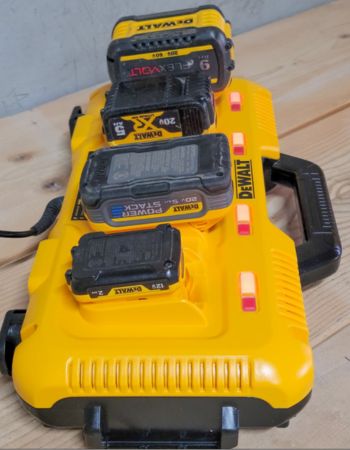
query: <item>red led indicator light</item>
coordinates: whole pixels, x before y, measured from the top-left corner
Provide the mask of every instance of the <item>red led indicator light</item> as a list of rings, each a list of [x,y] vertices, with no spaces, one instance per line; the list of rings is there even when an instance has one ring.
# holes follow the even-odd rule
[[[235,91],[230,93],[230,107],[233,112],[241,111],[242,103],[241,95],[239,92]]]
[[[240,272],[240,288],[242,307],[243,312],[253,312],[257,310],[256,293],[256,283],[255,276],[253,272]]]
[[[256,311],[256,301],[255,297],[249,296],[251,297],[242,297],[242,307],[243,311],[248,312],[252,312]]]
[[[246,204],[237,204],[236,207],[236,214],[237,230],[239,235],[250,235],[251,233],[251,222],[250,207]]]
[[[238,231],[239,235],[249,235],[251,234],[250,225],[249,223],[240,223],[242,224],[238,224]]]
[[[243,133],[239,132],[234,132],[232,135],[232,137],[233,151],[235,155],[244,155],[245,151],[245,142]]]

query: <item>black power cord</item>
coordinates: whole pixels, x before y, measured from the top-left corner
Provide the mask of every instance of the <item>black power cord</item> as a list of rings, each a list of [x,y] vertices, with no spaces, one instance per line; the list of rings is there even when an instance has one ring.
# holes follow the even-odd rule
[[[51,200],[47,205],[41,217],[37,223],[28,230],[24,231],[10,231],[0,230],[0,237],[11,238],[20,238],[39,235],[45,231],[52,226],[56,219],[61,209],[64,197],[60,196]]]

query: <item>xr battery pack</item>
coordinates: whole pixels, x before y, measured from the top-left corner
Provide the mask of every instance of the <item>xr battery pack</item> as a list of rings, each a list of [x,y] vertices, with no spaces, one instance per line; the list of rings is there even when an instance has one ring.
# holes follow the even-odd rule
[[[198,72],[181,78],[168,76],[151,77],[145,80],[132,80],[113,84],[107,95],[105,107],[101,110],[101,114],[104,126],[104,130],[108,141],[117,141],[121,143],[137,142],[149,139],[161,139],[201,134],[214,122],[214,113],[213,98],[208,77]]]
[[[150,76],[168,74],[175,76],[183,75],[193,72],[204,72],[211,81],[213,90],[218,91],[224,89],[230,80],[231,72],[234,68],[234,58],[231,25],[219,8],[213,5],[204,5],[197,8],[150,15],[122,17],[116,24],[112,33],[112,40],[107,51],[107,61],[110,78],[113,82],[130,79],[145,79]]]

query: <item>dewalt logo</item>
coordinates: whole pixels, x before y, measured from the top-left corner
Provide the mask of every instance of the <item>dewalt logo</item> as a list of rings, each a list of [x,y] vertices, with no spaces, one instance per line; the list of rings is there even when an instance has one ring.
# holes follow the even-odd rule
[[[188,204],[176,206],[173,207],[173,211],[176,212],[184,212],[196,210],[199,210],[200,205],[197,203],[191,203],[189,204]]]
[[[140,286],[128,286],[130,287],[125,287],[115,288],[115,294],[130,294],[142,292],[142,287]]]
[[[156,119],[156,114],[144,114],[146,115],[133,116],[132,119],[134,122],[134,130],[135,128],[134,139],[137,140],[141,140],[153,138],[158,137],[162,137],[162,131],[157,128],[154,123],[155,117]]]
[[[236,193],[236,197],[240,199],[251,199],[255,197],[253,176],[251,160],[235,160],[235,175]]]
[[[162,22],[158,22],[147,24],[143,24],[138,26],[137,31],[146,31],[164,29],[178,27],[182,25],[188,25],[193,23],[193,18],[186,18],[188,19],[170,20]]]

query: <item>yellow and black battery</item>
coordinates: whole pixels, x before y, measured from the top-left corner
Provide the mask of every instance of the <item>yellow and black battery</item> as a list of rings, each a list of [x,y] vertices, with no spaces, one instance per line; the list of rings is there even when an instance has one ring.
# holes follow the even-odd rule
[[[206,75],[198,72],[181,77],[174,77],[167,75],[148,78],[144,80],[137,80],[123,81],[113,84],[107,94],[105,106],[101,111],[101,115],[104,125],[104,130],[108,141],[116,141],[116,144],[142,141],[150,139],[162,139],[200,134],[214,122],[214,102],[209,79]]]
[[[99,231],[111,231],[111,227],[153,226],[154,223],[178,221],[185,222],[199,222],[201,228],[214,224],[227,213],[233,197],[229,142],[224,134],[209,134],[198,136],[184,137],[165,141],[121,146],[98,150],[90,155],[83,171],[80,184],[80,192],[83,208],[92,228]]]
[[[89,233],[81,237],[79,245],[72,248],[72,268],[66,272],[66,279],[76,299],[81,302],[90,302],[108,300],[147,300],[150,295],[159,294],[171,295],[180,285],[183,278],[181,243],[180,232],[169,225],[161,225],[150,230],[131,231],[117,234]]]
[[[108,48],[107,59],[109,73],[112,81],[140,78],[167,73],[177,76],[196,71],[202,71],[211,79],[213,90],[223,90],[230,80],[231,72],[234,68],[234,56],[231,27],[219,8],[210,4],[192,9],[141,16],[133,16],[121,18],[116,24],[112,33],[112,40]]]

